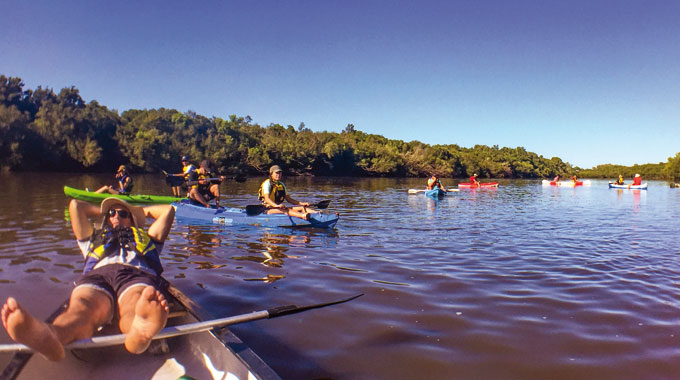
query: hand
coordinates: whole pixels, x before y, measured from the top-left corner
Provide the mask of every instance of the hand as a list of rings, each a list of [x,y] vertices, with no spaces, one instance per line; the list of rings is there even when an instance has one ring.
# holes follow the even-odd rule
[[[310,203],[306,202],[299,202],[299,205],[305,207],[309,207],[310,205]]]

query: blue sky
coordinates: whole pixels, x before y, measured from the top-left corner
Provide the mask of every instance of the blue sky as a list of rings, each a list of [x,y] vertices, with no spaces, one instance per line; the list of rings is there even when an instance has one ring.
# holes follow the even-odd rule
[[[0,74],[22,77],[27,89],[43,85],[56,90],[74,85],[86,101],[95,100],[117,111],[163,107],[225,118],[229,115],[250,116],[259,124],[305,125],[312,130],[342,131],[350,122],[362,131],[405,141],[417,140],[431,144],[520,146],[549,158],[555,156],[584,168],[606,163],[626,165],[663,162],[680,150],[680,1],[517,0],[421,1],[200,1],[34,1],[0,0],[3,16],[0,25]]]

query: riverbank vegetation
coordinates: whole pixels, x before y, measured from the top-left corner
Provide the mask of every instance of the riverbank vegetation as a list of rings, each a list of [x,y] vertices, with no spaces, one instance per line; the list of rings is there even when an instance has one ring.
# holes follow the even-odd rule
[[[557,174],[566,175],[616,177],[625,167],[603,165],[589,170],[574,167],[558,158],[545,158],[520,147],[513,148],[477,145],[469,149],[455,144],[429,145],[417,141],[405,142],[359,131],[350,123],[340,132],[313,132],[301,123],[298,127],[275,124],[261,126],[253,122],[251,118],[232,115],[225,119],[169,109],[132,109],[119,113],[95,101],[85,102],[75,87],[65,88],[57,93],[47,88],[25,89],[21,78],[0,75],[0,165],[9,170],[76,171],[113,171],[120,164],[127,164],[132,172],[179,171],[179,157],[188,155],[198,162],[205,158],[212,160],[221,173],[264,174],[272,163],[283,165],[290,174],[344,176],[426,176],[434,172],[443,177],[466,177],[474,173],[490,178],[548,178]],[[680,176],[679,169],[665,169],[670,164],[644,165],[630,172],[640,172],[648,178],[663,178],[672,172]],[[680,157],[676,156],[673,164],[680,169]]]

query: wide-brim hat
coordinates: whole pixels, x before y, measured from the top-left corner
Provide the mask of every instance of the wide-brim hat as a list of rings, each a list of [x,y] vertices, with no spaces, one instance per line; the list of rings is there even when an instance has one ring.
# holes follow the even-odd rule
[[[108,216],[108,211],[114,206],[119,205],[129,211],[132,217],[132,220],[135,227],[140,228],[144,227],[146,220],[146,218],[142,207],[136,206],[131,205],[123,200],[114,197],[110,197],[103,200],[100,207],[101,217],[95,226],[96,228],[101,229],[103,225],[105,220]]]

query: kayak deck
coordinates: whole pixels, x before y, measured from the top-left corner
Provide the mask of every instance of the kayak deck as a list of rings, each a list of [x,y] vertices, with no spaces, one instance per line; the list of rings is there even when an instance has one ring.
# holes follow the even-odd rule
[[[438,187],[437,187],[431,190],[427,190],[425,191],[425,195],[428,197],[435,198],[444,197],[446,194],[447,193]]]
[[[73,188],[68,186],[64,186],[64,194],[70,197],[92,203],[101,203],[105,198],[114,197],[120,199],[132,204],[168,204],[186,199],[187,198],[180,198],[172,196],[158,195],[149,195],[135,194],[125,195],[105,193],[99,193]]]
[[[175,217],[179,220],[187,223],[212,224],[219,224],[228,226],[251,225],[266,227],[307,227],[330,228],[335,227],[339,218],[337,214],[327,212],[311,213],[309,221],[299,218],[289,216],[285,214],[268,214],[248,215],[243,209],[222,207],[218,208],[210,208],[194,205],[187,201],[181,202],[173,202],[172,205],[175,209]]]
[[[237,337],[226,328],[155,341],[147,352],[140,355],[134,355],[127,352],[123,346],[68,351],[65,359],[58,362],[49,361],[39,355],[35,355],[12,377],[5,368],[2,379],[38,379],[49,378],[79,380],[128,378],[141,379],[177,379],[184,375],[196,379],[231,379],[248,380],[252,379],[271,380],[281,378]],[[179,315],[169,319],[168,325],[182,325],[210,318],[194,303],[178,290],[171,287],[171,314]],[[16,355],[27,355],[25,352]]]

